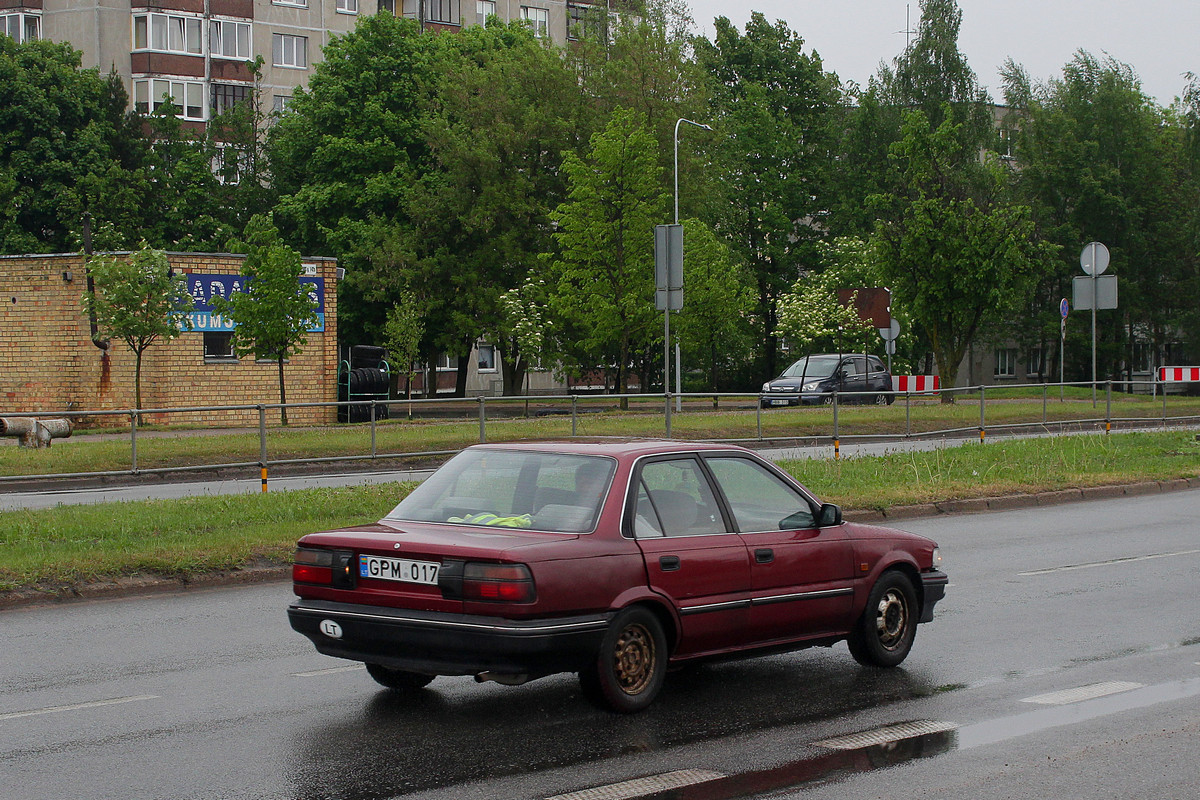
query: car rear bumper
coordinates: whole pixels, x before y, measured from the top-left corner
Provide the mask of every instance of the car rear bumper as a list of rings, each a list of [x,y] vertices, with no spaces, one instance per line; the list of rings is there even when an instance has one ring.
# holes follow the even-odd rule
[[[287,608],[292,628],[310,639],[322,654],[414,672],[443,675],[476,675],[483,672],[534,677],[579,669],[595,659],[611,615],[599,614],[552,619],[524,620],[389,608],[318,600],[300,600]],[[337,623],[335,628],[322,623]]]
[[[934,606],[944,598],[946,588],[948,584],[948,577],[945,573],[938,571],[921,573],[923,596],[921,623],[932,622]]]

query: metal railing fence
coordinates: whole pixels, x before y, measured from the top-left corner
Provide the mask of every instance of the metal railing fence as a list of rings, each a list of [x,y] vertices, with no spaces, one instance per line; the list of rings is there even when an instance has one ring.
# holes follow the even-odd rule
[[[832,445],[834,458],[840,457],[840,443],[849,440],[897,440],[938,437],[986,440],[987,433],[1095,431],[1111,432],[1116,425],[1128,428],[1200,423],[1200,399],[1154,392],[1154,382],[1105,382],[1103,404],[1093,402],[1090,415],[1083,394],[1067,403],[1065,389],[1091,389],[1091,382],[1072,383],[966,387],[893,393],[891,403],[859,411],[858,401],[878,401],[877,393],[831,393],[812,406],[777,410],[771,401],[803,401],[800,395],[771,393],[593,394],[340,401],[317,403],[220,405],[93,411],[3,413],[0,417],[70,418],[80,437],[96,433],[106,442],[129,440],[120,468],[0,475],[0,486],[7,482],[182,474],[222,470],[261,469],[265,491],[268,470],[274,467],[403,459],[432,459],[448,456],[470,444],[496,438],[690,438],[744,444],[798,440]],[[219,434],[243,437],[225,450],[233,459],[146,465],[138,444],[149,438],[193,436],[213,437]],[[367,408],[368,421],[288,428],[267,424],[282,409],[328,409],[331,417],[348,405]],[[319,445],[312,452],[292,453],[277,442],[286,432],[365,432],[368,442]],[[215,432],[187,421],[190,415],[252,411],[258,425],[224,426]],[[428,432],[442,422],[450,434],[429,439],[431,447],[405,447],[405,434],[417,430],[408,423],[420,423]],[[1137,398],[1138,416],[1114,413],[1114,389],[1131,390],[1120,398]],[[521,429],[516,437],[504,437],[505,426],[522,419],[553,420],[539,429]],[[176,425],[145,427],[138,420],[150,415],[182,420]],[[956,411],[950,415],[940,398],[954,396]],[[700,419],[724,419],[720,424],[687,424]],[[974,403],[978,405],[978,423],[965,411]],[[1028,412],[1041,393],[1041,413]],[[1117,402],[1117,412],[1135,407],[1128,402]],[[114,417],[121,419],[121,425],[103,424]],[[683,400],[682,411],[672,408],[677,399]],[[747,403],[754,405],[753,421],[749,417]],[[197,446],[199,459],[208,448]],[[1021,413],[1004,413],[1007,406]]]

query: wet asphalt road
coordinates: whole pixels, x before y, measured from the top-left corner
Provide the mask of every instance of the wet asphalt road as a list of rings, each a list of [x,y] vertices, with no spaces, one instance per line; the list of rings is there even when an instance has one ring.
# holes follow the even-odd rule
[[[543,798],[666,773],[703,783],[659,795],[600,792],[594,798],[629,796],[700,800],[730,797],[1200,798],[1200,619],[1195,612],[1195,581],[1200,570],[1199,491],[1185,491],[1020,511],[909,520],[900,526],[940,540],[952,583],[933,623],[921,627],[913,653],[899,670],[880,671],[857,668],[844,646],[696,668],[671,675],[659,703],[641,715],[617,718],[586,705],[572,676],[551,677],[518,688],[476,684],[468,678],[440,678],[414,699],[402,700],[377,687],[359,667],[318,655],[285,621],[290,587],[278,584],[0,611],[0,794],[13,800],[32,798],[346,798]],[[835,750],[817,741],[914,721],[935,732],[884,746]],[[1113,693],[1063,705],[1029,702],[1040,695],[1103,684]]]

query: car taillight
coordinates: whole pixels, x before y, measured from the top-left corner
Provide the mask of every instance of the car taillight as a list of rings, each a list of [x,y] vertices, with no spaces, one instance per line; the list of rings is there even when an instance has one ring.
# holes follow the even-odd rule
[[[338,588],[354,588],[353,555],[350,551],[337,551],[300,547],[295,554],[292,573],[293,581],[301,583],[332,585]]]
[[[532,576],[527,566],[522,564],[493,564],[477,562],[469,562],[464,565],[462,584],[462,599],[467,600],[516,603],[531,603],[537,598]]]

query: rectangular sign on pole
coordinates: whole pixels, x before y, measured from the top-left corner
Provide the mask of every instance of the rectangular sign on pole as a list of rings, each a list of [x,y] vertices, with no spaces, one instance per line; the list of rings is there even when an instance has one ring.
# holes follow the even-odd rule
[[[1077,276],[1073,278],[1073,307],[1078,310],[1088,310],[1094,308],[1098,310],[1114,309],[1118,307],[1118,300],[1117,277],[1113,275],[1101,275],[1095,278],[1087,276]],[[1095,286],[1096,301],[1093,306],[1093,282]]]
[[[683,226],[678,224],[655,226],[655,254],[656,306],[657,310],[680,310],[683,306]]]

